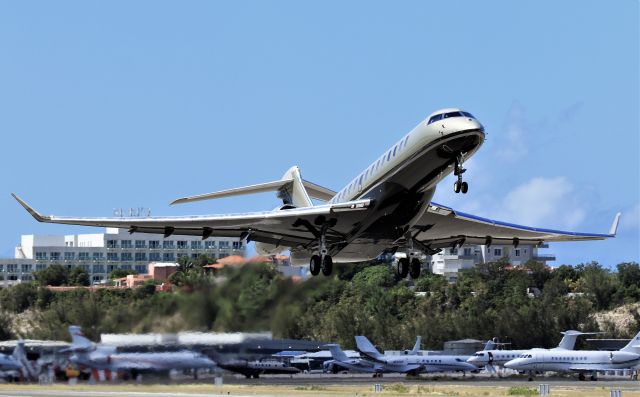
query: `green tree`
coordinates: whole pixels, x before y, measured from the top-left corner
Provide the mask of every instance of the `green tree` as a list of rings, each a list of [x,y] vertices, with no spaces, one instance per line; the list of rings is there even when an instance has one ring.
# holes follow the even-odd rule
[[[34,272],[35,278],[40,285],[45,286],[49,285],[56,286],[67,285],[69,280],[69,272],[66,266],[61,265],[57,264],[54,264],[49,266],[42,270]]]
[[[74,286],[90,286],[90,276],[88,272],[84,269],[80,267],[76,267],[69,273],[68,284]]]
[[[134,270],[118,269],[114,269],[113,271],[109,273],[109,279],[114,279],[126,277],[128,275],[135,275],[139,274],[138,272]]]

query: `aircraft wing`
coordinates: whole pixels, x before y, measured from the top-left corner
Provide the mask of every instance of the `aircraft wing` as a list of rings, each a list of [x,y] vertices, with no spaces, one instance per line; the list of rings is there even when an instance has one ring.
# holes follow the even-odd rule
[[[461,245],[465,243],[490,245],[495,244],[513,245],[524,244],[540,244],[545,242],[600,240],[615,237],[620,217],[620,212],[616,215],[609,232],[605,234],[573,232],[531,227],[493,220],[458,211],[446,206],[438,204],[432,202],[419,221],[414,227],[414,236],[416,240],[432,248],[442,248],[455,245]]]
[[[363,218],[371,203],[369,199],[357,200],[349,202],[280,210],[237,214],[166,217],[97,217],[93,218],[77,217],[67,217],[51,215],[42,215],[13,193],[12,196],[39,222],[128,229],[130,233],[145,233],[162,234],[166,237],[173,235],[197,235],[205,239],[211,236],[247,238],[256,241],[290,247],[295,247],[315,241],[319,236],[317,221],[334,217],[340,223],[356,223]],[[328,240],[336,240],[341,237],[329,232],[326,235]]]

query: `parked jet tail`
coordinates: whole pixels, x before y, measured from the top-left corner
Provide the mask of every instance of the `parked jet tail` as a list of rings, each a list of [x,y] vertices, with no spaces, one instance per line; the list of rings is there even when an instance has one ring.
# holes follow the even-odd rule
[[[16,345],[12,354],[12,357],[19,363],[21,367],[20,371],[23,378],[28,379],[37,379],[38,375],[37,372],[31,364],[28,359],[26,353],[24,342],[23,340],[19,340]]]
[[[488,340],[485,345],[483,350],[485,351],[492,350],[496,347],[496,342],[495,342],[492,340]]]
[[[327,347],[331,353],[333,359],[339,361],[345,362],[345,361],[349,360],[348,356],[341,350],[340,345],[336,344],[328,344],[324,346]]]
[[[60,353],[71,352],[86,352],[94,350],[95,346],[93,342],[84,336],[81,330],[81,327],[77,326],[71,325],[68,329],[72,339],[71,347],[59,350]]]
[[[640,354],[640,331],[626,346],[619,350],[622,351],[629,352],[633,353]]]
[[[416,338],[416,342],[412,350],[408,351],[407,354],[412,355],[417,355],[420,350],[421,346],[421,336],[417,336]]]
[[[578,336],[585,335],[595,335],[599,333],[595,332],[584,332],[573,330],[568,330],[560,333],[564,335],[559,344],[555,349],[560,349],[573,350]]]
[[[355,336],[355,338],[358,350],[367,356],[372,357],[370,358],[378,359],[383,356],[365,336]]]

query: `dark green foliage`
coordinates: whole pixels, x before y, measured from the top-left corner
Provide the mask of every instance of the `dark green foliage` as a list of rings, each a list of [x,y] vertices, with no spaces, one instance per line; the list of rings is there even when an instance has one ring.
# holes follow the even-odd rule
[[[57,264],[53,264],[42,270],[34,272],[35,278],[40,285],[45,286],[49,285],[56,286],[67,285],[69,280],[69,271],[67,267],[62,265]]]
[[[639,268],[637,263],[620,264],[615,273],[595,263],[559,267],[553,271],[533,261],[515,269],[503,261],[486,264],[461,272],[457,284],[449,284],[443,276],[425,274],[413,284],[397,278],[392,267],[378,262],[336,266],[336,274],[331,277],[318,276],[298,284],[281,276],[271,264],[255,264],[238,268],[228,267],[213,275],[204,271],[201,264],[209,262],[205,259],[198,261],[184,259],[173,280],[178,286],[173,293],[156,293],[154,283],[130,290],[79,290],[56,292],[31,284],[22,284],[0,291],[0,308],[6,313],[18,313],[31,308],[36,309],[31,334],[22,337],[67,339],[68,324],[82,325],[86,334],[95,339],[104,332],[173,332],[185,330],[213,331],[272,331],[275,337],[296,338],[341,343],[345,349],[354,347],[353,335],[365,335],[384,349],[411,349],[416,335],[423,336],[423,348],[440,349],[444,341],[471,337],[483,340],[495,337],[511,340],[514,348],[535,346],[550,347],[557,344],[561,331],[569,329],[598,330],[589,316],[596,311],[610,309],[620,304],[638,301]],[[0,336],[10,337],[10,325],[0,322]],[[526,288],[537,287],[541,292],[540,296],[530,297]]]

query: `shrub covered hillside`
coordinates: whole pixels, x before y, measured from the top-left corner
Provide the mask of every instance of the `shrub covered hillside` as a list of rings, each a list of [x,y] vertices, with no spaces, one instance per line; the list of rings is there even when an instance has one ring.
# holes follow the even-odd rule
[[[336,342],[347,348],[354,347],[353,335],[364,334],[387,349],[410,347],[416,335],[423,335],[423,348],[439,349],[444,341],[462,338],[488,339],[495,336],[511,339],[514,348],[535,346],[550,347],[558,342],[562,329],[598,330],[593,314],[640,300],[640,269],[637,263],[621,263],[614,272],[594,263],[560,267],[552,271],[534,261],[515,270],[502,261],[483,265],[462,273],[457,284],[449,284],[440,276],[424,275],[412,286],[405,280],[398,279],[390,265],[373,263],[340,266],[332,278],[317,277],[298,283],[283,277],[270,265],[248,265],[242,268],[224,269],[215,275],[205,273],[199,264],[183,266],[174,278],[176,286],[172,293],[158,293],[152,284],[130,290],[76,290],[57,293],[36,284],[22,284],[0,291],[0,338],[68,339],[66,328],[70,324],[81,325],[88,336],[96,339],[101,332],[172,332],[184,330],[217,331],[272,331],[274,336]],[[627,330],[608,329],[614,337],[630,337],[640,325],[638,315],[634,325]],[[542,292],[534,297],[526,293],[531,286]]]

